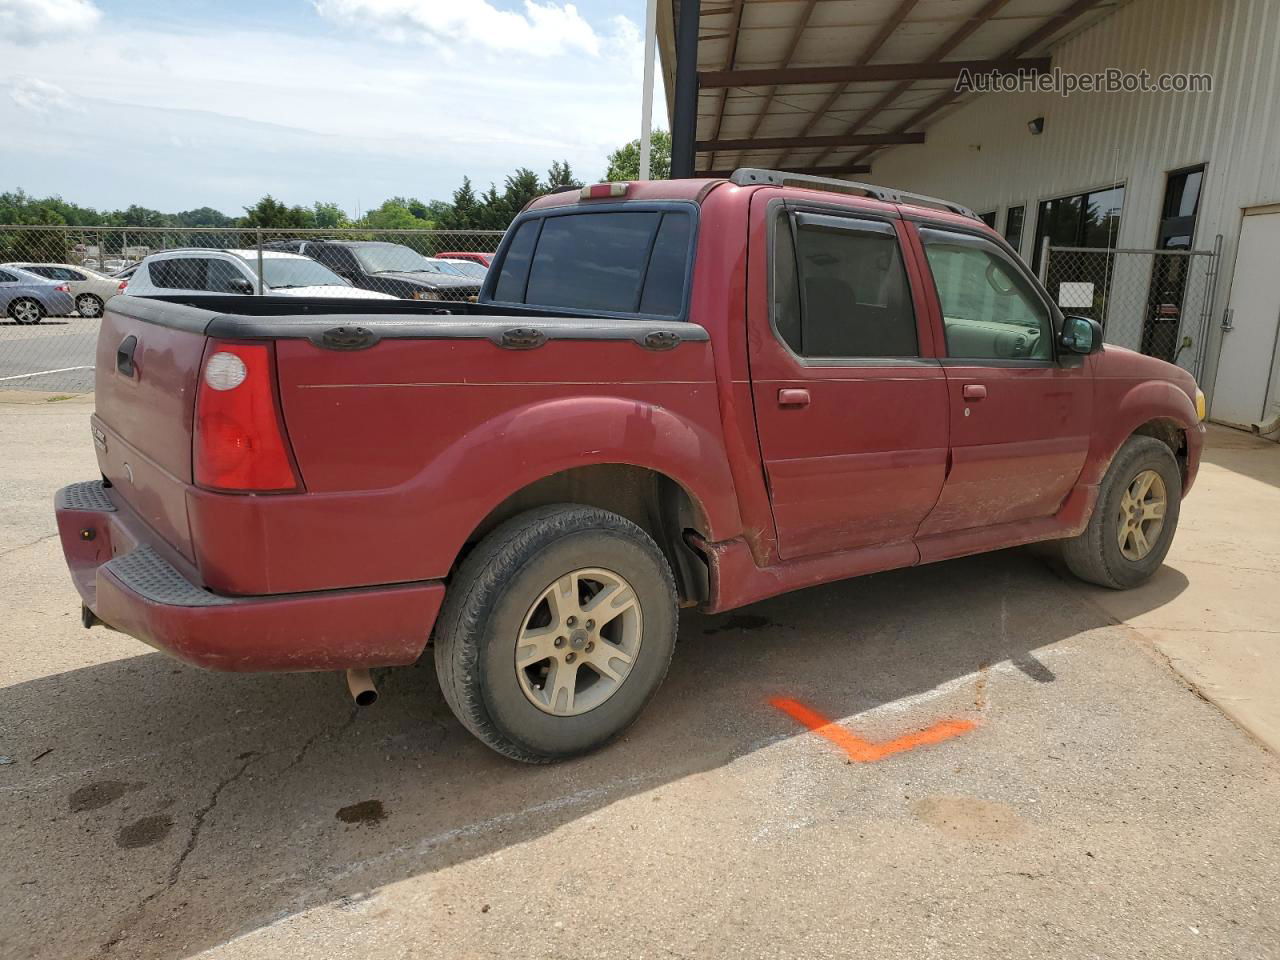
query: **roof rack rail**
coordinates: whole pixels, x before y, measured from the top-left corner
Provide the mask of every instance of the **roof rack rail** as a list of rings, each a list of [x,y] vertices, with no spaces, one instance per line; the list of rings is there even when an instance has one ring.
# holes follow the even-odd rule
[[[917,205],[935,207],[973,219],[980,220],[974,211],[960,204],[929,196],[862,182],[815,176],[778,170],[754,168],[739,168],[728,178],[738,186],[752,185],[795,186],[824,191],[856,194],[895,204],[907,203]]]

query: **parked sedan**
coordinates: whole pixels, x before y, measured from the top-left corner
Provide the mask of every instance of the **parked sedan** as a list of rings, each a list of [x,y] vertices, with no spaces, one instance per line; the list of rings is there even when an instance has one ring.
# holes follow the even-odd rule
[[[234,249],[220,250],[200,248],[170,251],[151,255],[144,259],[128,283],[128,293],[132,296],[160,296],[188,293],[253,294],[258,292],[258,252],[253,249]],[[262,278],[261,291],[264,295],[353,299],[395,299],[389,295],[355,287],[320,264],[304,256],[269,249],[261,254]]]
[[[5,267],[0,269],[0,310],[17,323],[25,325],[40,323],[46,316],[65,316],[70,314],[75,306],[74,300],[66,283],[49,279],[18,268]]]
[[[457,273],[483,281],[488,272],[486,267],[475,261],[467,260],[439,258],[436,262],[447,264]]]
[[[0,265],[6,267],[16,267],[45,278],[66,283],[75,301],[75,310],[81,317],[96,318],[101,316],[106,302],[114,296],[123,293],[126,285],[123,280],[110,278],[85,267],[62,263],[18,263]]]

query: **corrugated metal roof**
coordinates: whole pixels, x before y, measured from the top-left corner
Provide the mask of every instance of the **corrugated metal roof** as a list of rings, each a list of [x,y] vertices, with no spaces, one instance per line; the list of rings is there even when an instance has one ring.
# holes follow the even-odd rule
[[[1115,11],[1129,0],[702,0],[698,47],[698,73],[731,70],[921,63],[1041,56],[1065,39]],[[955,106],[947,99],[954,89],[954,79],[935,79],[729,86],[699,90],[696,140],[709,141],[888,133],[924,130]],[[801,147],[699,151],[695,164],[699,171],[747,166],[783,166],[788,169],[851,167],[866,162],[878,148],[872,146]],[[674,31],[680,0],[671,0],[670,7],[661,11],[659,43],[670,92],[675,68]],[[933,104],[928,116],[917,116]]]

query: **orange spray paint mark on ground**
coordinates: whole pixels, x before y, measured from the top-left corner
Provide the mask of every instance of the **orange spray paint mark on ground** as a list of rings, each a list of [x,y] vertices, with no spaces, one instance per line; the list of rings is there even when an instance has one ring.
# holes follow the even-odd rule
[[[776,697],[770,699],[770,704],[787,714],[811,731],[841,748],[852,761],[862,763],[876,762],[887,757],[923,746],[940,743],[976,729],[976,724],[966,720],[949,720],[935,724],[927,729],[907,734],[887,742],[872,743],[859,737],[849,730],[833,722],[800,702],[789,698]]]

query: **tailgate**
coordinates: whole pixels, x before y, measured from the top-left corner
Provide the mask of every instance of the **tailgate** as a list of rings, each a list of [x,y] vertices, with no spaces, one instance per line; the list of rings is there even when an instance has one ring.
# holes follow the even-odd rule
[[[192,480],[192,437],[196,388],[206,340],[203,330],[210,314],[178,304],[118,296],[109,301],[100,326],[95,367],[95,411],[92,424],[100,471],[123,500],[162,538],[190,561],[194,561],[186,509],[186,491]]]

